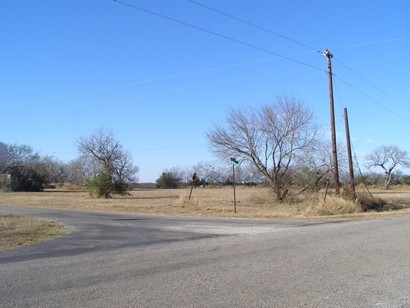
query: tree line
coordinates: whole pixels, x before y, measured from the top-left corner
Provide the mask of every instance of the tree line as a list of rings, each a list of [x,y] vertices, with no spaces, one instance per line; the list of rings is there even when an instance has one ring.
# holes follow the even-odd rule
[[[78,185],[84,185],[89,189],[91,196],[108,198],[113,194],[127,194],[132,184],[138,181],[137,175],[138,167],[133,163],[131,155],[111,131],[99,128],[90,137],[80,137],[77,142],[78,157],[67,164],[51,156],[46,155],[42,156],[29,145],[8,145],[0,142],[0,189],[8,191],[39,191],[58,183],[68,183]]]
[[[163,188],[174,188],[190,183],[192,174],[197,173],[194,185],[222,185],[234,182],[239,184],[252,185],[266,184],[272,188],[278,201],[284,199],[289,188],[296,185],[304,189],[317,190],[332,181],[333,166],[331,149],[329,142],[325,141],[315,120],[313,112],[299,99],[285,96],[276,98],[274,102],[258,107],[231,108],[228,112],[225,121],[213,125],[206,135],[211,149],[218,158],[225,163],[233,157],[244,163],[236,168],[235,180],[226,165],[210,162],[201,162],[187,170],[180,170],[176,167],[164,171],[155,182],[157,186]],[[4,190],[17,191],[39,191],[54,183],[69,183],[86,186],[93,196],[107,198],[114,194],[126,194],[138,180],[137,176],[138,168],[134,163],[131,155],[110,130],[100,128],[87,137],[81,137],[76,141],[79,157],[66,164],[51,156],[42,156],[29,145],[11,145],[0,143],[0,188]],[[369,172],[362,175],[361,170],[356,170],[356,184],[362,182],[367,184],[382,185],[387,189],[391,184],[398,183],[409,184],[410,177],[397,172],[397,167],[410,167],[410,160],[407,152],[394,145],[386,145],[376,149],[365,157],[367,169],[378,168],[384,173]],[[346,161],[343,146],[338,145],[341,180],[347,184],[350,180],[346,173]]]
[[[168,189],[175,188],[181,188],[193,185],[196,187],[205,187],[218,188],[233,184],[232,167],[218,161],[204,161],[198,163],[191,167],[186,168],[174,167],[164,170],[158,177],[155,182],[156,187]],[[303,167],[297,167],[289,169],[289,176],[284,180],[284,184],[288,187],[295,187],[304,188],[309,191],[317,191],[326,186],[329,176],[325,176],[316,170]],[[271,186],[264,177],[251,165],[243,163],[235,169],[235,184],[250,187],[257,186]],[[386,181],[386,173],[371,171],[361,171],[355,167],[355,184],[358,185],[362,184],[370,186],[385,187]],[[405,174],[397,169],[391,177],[388,187],[391,185],[410,185],[410,175]],[[343,185],[350,182],[350,176],[345,168],[340,173],[340,178]],[[197,173],[198,177],[193,184],[192,179],[193,173]]]

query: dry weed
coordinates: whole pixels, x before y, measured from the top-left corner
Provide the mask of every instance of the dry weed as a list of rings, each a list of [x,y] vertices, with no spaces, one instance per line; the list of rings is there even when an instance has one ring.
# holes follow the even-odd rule
[[[181,194],[176,202],[176,205],[182,207],[182,208],[189,207],[198,207],[200,206],[200,202],[198,198],[197,197],[193,197],[189,198],[190,197],[183,194],[182,195]]]
[[[317,198],[316,203],[311,205],[306,208],[306,214],[309,216],[322,216],[339,215],[343,215],[357,213],[361,212],[360,205],[353,201],[345,199],[339,196],[330,195],[326,197],[326,199],[322,196],[318,194]]]

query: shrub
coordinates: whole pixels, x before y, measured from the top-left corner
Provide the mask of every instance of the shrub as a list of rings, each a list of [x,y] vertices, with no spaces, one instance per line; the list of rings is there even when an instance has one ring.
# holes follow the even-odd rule
[[[107,173],[101,173],[92,179],[86,181],[86,186],[89,190],[90,196],[98,198],[110,198],[114,194],[120,195],[124,195],[128,194],[129,186],[124,182],[120,180],[115,179]]]
[[[181,184],[182,180],[179,176],[172,172],[163,172],[160,177],[156,180],[156,186],[159,188],[169,189],[178,188]]]
[[[15,166],[7,168],[6,172],[10,175],[9,178],[5,184],[8,185],[9,190],[15,192],[35,192],[43,190],[47,184],[47,178],[46,174],[41,173],[35,169],[28,166]]]
[[[374,198],[370,196],[362,194],[360,194],[357,198],[359,204],[363,212],[374,211],[383,211],[387,209],[386,206],[387,202],[380,198]]]
[[[10,191],[11,189],[11,175],[9,174],[4,174],[0,175],[0,190],[5,191]]]

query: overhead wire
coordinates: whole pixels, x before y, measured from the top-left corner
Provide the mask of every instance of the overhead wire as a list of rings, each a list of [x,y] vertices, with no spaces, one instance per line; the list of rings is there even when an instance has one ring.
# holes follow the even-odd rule
[[[190,2],[212,11],[235,20],[250,26],[274,35],[286,40],[290,41],[294,43],[308,48],[309,49],[319,52],[321,51],[311,46],[283,35],[260,26],[227,13],[204,4],[194,0],[189,0]],[[393,100],[400,104],[401,106],[410,110],[410,108],[372,82],[367,79],[353,70],[336,58],[333,59],[338,62],[347,69],[365,81],[370,84],[382,93]],[[404,37],[373,41],[356,44],[352,44],[343,46],[335,47],[332,49],[343,48],[381,43],[394,41],[406,39],[410,39],[410,36],[404,36]]]
[[[318,50],[318,49],[306,44],[288,37],[279,33],[273,31],[250,22],[219,10],[209,6],[203,4],[197,1],[192,0],[188,0],[191,2],[207,9],[213,11],[222,15],[230,18],[258,29],[276,36],[307,48],[312,50],[316,52],[322,52],[322,50]]]
[[[343,106],[339,103],[344,101],[343,100],[341,97],[338,85],[338,83],[334,82],[333,83],[333,94],[335,98],[334,100],[334,104],[337,105],[338,108],[335,108],[341,110],[343,109]],[[337,113],[336,115],[335,113],[335,124],[339,129],[342,125],[342,122],[344,125],[343,113],[341,114]]]
[[[189,148],[198,147],[207,146],[207,144],[203,143],[199,144],[181,145],[170,146],[160,147],[142,148],[132,150],[136,152],[145,151],[154,151],[161,150],[174,149],[185,148]]]
[[[28,101],[0,106],[0,110],[12,107],[29,105],[38,103],[42,103],[85,95],[106,91],[129,87],[154,82],[167,80],[171,80],[177,78],[188,77],[194,75],[208,72],[212,72],[224,69],[234,68],[247,65],[260,63],[270,61],[278,57],[270,57],[261,59],[219,66],[216,66],[203,69],[179,73],[160,77],[152,78],[131,82],[119,84],[87,90],[77,92],[64,95],[37,99]],[[306,54],[302,52],[300,53],[290,54],[286,56],[293,56]],[[299,71],[293,70],[282,72],[283,73],[294,73]]]
[[[50,101],[88,94],[96,92],[131,86],[154,81],[159,81],[165,79],[169,79],[187,76],[194,74],[221,69],[221,68],[238,66],[256,62],[266,61],[271,59],[264,59],[261,60],[242,63],[219,67],[215,67],[203,70],[189,72],[173,75],[163,77],[144,80],[102,88],[79,92],[72,94],[36,100],[12,105],[13,106]],[[221,11],[215,9],[193,0],[188,0],[191,2],[224,15],[228,17],[249,25],[287,40],[308,48],[315,51],[320,51],[313,47],[278,33],[254,24]],[[394,38],[347,45],[334,47],[331,49],[345,48],[388,42],[407,39],[410,39],[410,36],[403,36],[405,37]],[[290,57],[295,55],[306,54],[304,53],[300,53],[283,56],[264,49],[261,50],[271,53],[278,57],[287,59],[323,71],[323,70],[292,59]],[[406,108],[408,107],[363,77],[354,72],[357,75],[374,86],[380,91]],[[154,12],[148,11],[148,12],[173,21],[179,22],[191,27],[198,28],[198,27],[163,16]],[[113,1],[126,5],[130,6],[132,5],[116,0]],[[336,60],[341,64],[353,72],[353,70],[349,68],[337,59]],[[259,49],[260,48],[243,42],[243,44]],[[213,34],[229,39],[228,37],[211,32]],[[147,10],[138,7],[138,10],[147,11]],[[208,30],[200,28],[203,31],[209,32]],[[239,43],[239,41],[232,39]]]
[[[56,96],[45,98],[36,99],[34,100],[0,106],[0,110],[12,107],[28,105],[38,103],[42,103],[57,100],[65,99],[90,94],[111,90],[139,85],[154,82],[174,79],[179,78],[186,77],[207,72],[212,72],[224,69],[230,68],[234,68],[242,66],[270,61],[277,58],[275,57],[270,57],[257,60],[250,61],[238,63],[229,64],[229,65],[218,66],[197,70],[168,75],[160,77],[152,78],[131,82],[98,88],[71,93],[66,95]],[[300,71],[290,70],[289,71],[281,72],[281,74],[290,74],[299,72],[303,72],[304,70]],[[296,54],[287,55],[290,56],[303,54],[305,53],[298,53]]]
[[[361,75],[336,58],[333,59],[337,61],[337,62],[354,74],[366,82],[371,85],[386,96],[393,100],[399,104],[403,107],[409,110],[410,110],[410,107],[409,107],[385,91],[377,85]]]
[[[159,147],[154,147],[140,148],[132,149],[129,151],[133,153],[136,152],[154,151],[163,150],[168,150],[184,148],[191,148],[207,146],[208,145],[204,143],[200,143],[198,144],[191,144],[179,145],[175,145]],[[48,149],[42,151],[55,154],[57,153],[64,154],[72,154],[77,152],[71,151],[55,151]]]
[[[383,104],[369,95],[365,93],[361,90],[350,83],[334,74],[332,74],[333,76],[334,77],[344,83],[363,96],[374,102],[391,113],[403,120],[409,123],[410,123],[410,120],[404,117],[400,114],[388,107]]]
[[[355,47],[365,46],[369,45],[378,44],[389,42],[404,40],[410,39],[410,36],[404,36],[402,37],[385,39],[381,40],[377,40],[365,42],[363,42],[352,44],[337,46],[332,47],[328,48],[333,50],[335,49],[339,49]]]
[[[322,69],[303,62],[292,59],[290,56],[284,56],[263,48],[214,32],[176,19],[151,11],[145,9],[119,0],[113,0],[113,1],[145,12],[151,14],[206,32],[250,47],[272,54],[278,57],[310,67],[325,72]],[[29,103],[40,102],[64,98],[101,91],[112,89],[125,86],[130,86],[142,83],[171,78],[180,77],[202,72],[202,70],[174,75],[168,76],[161,78],[155,78],[127,84],[93,90],[89,91],[85,91],[65,96],[56,97],[28,102]],[[226,13],[215,9],[193,0],[188,0],[191,2],[239,21],[292,42],[306,47],[317,52],[317,49],[313,47],[295,40],[288,37],[264,28]],[[379,102],[348,82],[333,73],[332,75],[336,78],[352,88],[359,93],[371,100],[398,117],[407,122],[409,121],[398,113]],[[405,108],[410,109],[409,107],[405,105],[373,83],[353,70],[336,58],[335,60],[353,73],[373,86],[385,95],[396,101]],[[404,36],[404,37],[373,41],[369,42],[333,47],[332,49],[353,47],[357,46],[381,43],[407,39],[410,39],[410,36]],[[210,70],[219,69],[219,67],[208,69]]]
[[[242,45],[261,51],[274,55],[278,57],[298,64],[303,65],[322,72],[324,71],[323,69],[307,63],[297,60],[291,58],[261,47],[239,40],[226,35],[222,34],[200,27],[181,20],[164,15],[141,7],[123,1],[117,0],[112,0],[115,2],[129,7],[164,19],[190,27],[197,30],[223,38]]]
[[[311,46],[283,35],[260,26],[227,13],[204,4],[194,0],[189,0],[190,2],[222,15],[263,31],[272,34],[281,38],[292,42],[318,52],[322,51]],[[410,110],[410,108],[367,79],[353,70],[336,58],[335,60],[359,77],[367,82],[377,89],[385,95],[398,103],[402,106]],[[353,44],[342,46],[334,47],[334,49],[341,48],[374,44],[394,41],[406,39],[410,39],[410,36],[406,36],[404,37],[374,41],[357,44]],[[399,114],[387,107],[382,104],[349,83],[336,76],[332,74],[334,76],[354,89],[363,95],[375,102],[387,110],[398,116],[404,120],[410,122]]]

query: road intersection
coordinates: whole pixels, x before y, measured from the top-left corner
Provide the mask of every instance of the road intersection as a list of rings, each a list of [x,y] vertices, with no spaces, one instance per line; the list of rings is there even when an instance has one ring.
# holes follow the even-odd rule
[[[410,217],[363,220],[264,220],[158,216],[133,214],[92,212],[0,206],[0,214],[14,214],[49,218],[66,224],[71,231],[66,235],[50,241],[0,252],[1,307],[16,307],[20,306],[63,307],[83,306],[94,307],[279,307],[410,307],[410,266],[408,260],[410,253]]]

